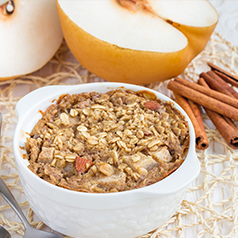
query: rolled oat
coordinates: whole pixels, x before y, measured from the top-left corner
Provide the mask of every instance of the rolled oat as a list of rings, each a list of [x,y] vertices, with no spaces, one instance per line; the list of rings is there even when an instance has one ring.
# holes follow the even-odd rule
[[[179,111],[174,108],[172,104],[154,99],[154,95],[149,96],[150,92],[135,92],[128,90],[116,90],[105,93],[92,92],[71,95],[67,94],[63,95],[43,113],[42,117],[35,126],[26,142],[27,157],[30,163],[29,168],[41,178],[58,186],[73,190],[85,192],[115,192],[134,189],[150,185],[166,177],[182,164],[189,144],[189,129],[186,121]]]

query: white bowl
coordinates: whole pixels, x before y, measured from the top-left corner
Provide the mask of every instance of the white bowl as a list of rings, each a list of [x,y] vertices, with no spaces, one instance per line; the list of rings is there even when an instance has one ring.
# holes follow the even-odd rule
[[[21,181],[26,197],[32,209],[43,222],[54,230],[69,236],[84,238],[92,237],[115,238],[131,238],[142,235],[156,228],[166,222],[176,211],[179,207],[189,184],[197,177],[200,171],[200,164],[197,158],[195,150],[195,133],[191,122],[189,118],[180,106],[164,95],[144,87],[129,84],[115,83],[92,83],[69,86],[49,86],[38,89],[28,94],[19,101],[16,106],[16,111],[18,118],[18,122],[15,130],[14,139],[14,154]],[[32,129],[41,116],[40,110],[44,111],[51,103],[61,95],[65,93],[76,93],[96,91],[99,92],[105,92],[122,86],[135,91],[143,90],[147,90],[156,94],[158,98],[167,101],[173,102],[175,107],[183,114],[188,122],[190,130],[190,141],[188,153],[182,165],[174,172],[164,179],[152,185],[143,188],[115,193],[100,194],[77,192],[58,187],[47,182],[37,176],[27,168],[28,161],[21,156],[24,152],[21,148],[25,143],[27,135]]]

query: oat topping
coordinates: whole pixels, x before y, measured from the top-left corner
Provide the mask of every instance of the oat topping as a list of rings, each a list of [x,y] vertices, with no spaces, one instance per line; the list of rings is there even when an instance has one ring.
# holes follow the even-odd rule
[[[100,193],[125,191],[150,185],[166,177],[178,168],[183,162],[189,143],[189,128],[182,114],[169,103],[145,97],[143,93],[126,90],[117,90],[104,93],[91,92],[71,95],[67,94],[61,95],[57,101],[46,109],[42,117],[35,126],[26,142],[26,157],[30,163],[29,168],[42,179],[61,187],[76,191]]]

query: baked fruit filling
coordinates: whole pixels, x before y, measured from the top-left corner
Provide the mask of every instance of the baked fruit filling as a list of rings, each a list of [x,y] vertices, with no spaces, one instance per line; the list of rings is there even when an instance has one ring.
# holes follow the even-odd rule
[[[25,147],[26,151],[24,158],[29,160],[29,169],[41,178],[53,184],[67,189],[84,192],[103,193],[124,191],[144,187],[159,181],[173,172],[183,163],[189,144],[189,127],[183,115],[169,103],[158,100],[152,93],[145,91],[136,92],[124,89],[100,93],[96,92],[75,94],[66,94],[62,95],[42,113],[42,118],[37,122],[26,141]]]

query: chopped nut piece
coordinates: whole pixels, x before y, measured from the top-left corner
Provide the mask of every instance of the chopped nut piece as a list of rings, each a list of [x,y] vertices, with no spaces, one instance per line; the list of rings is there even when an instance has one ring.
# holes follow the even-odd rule
[[[150,100],[144,103],[144,105],[145,107],[151,110],[156,111],[160,109],[160,104],[155,101]]]
[[[87,171],[90,167],[91,165],[92,167],[93,163],[91,160],[81,157],[76,156],[75,161],[75,166],[78,173],[83,173]]]

